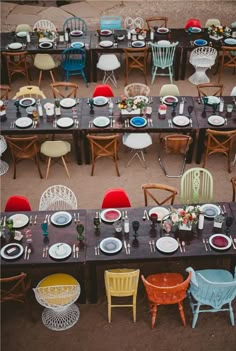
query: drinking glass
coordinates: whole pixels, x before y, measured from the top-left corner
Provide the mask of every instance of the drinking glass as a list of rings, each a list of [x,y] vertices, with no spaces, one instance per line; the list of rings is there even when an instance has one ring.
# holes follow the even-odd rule
[[[136,220],[132,222],[132,227],[134,231],[134,236],[138,235],[137,234],[138,228],[139,230],[140,225],[139,221]]]
[[[193,113],[193,106],[189,105],[191,106],[188,106],[187,111],[188,109],[189,117],[191,117],[191,115],[192,111]]]
[[[80,225],[79,223],[76,227],[76,229],[78,233],[77,239],[81,241],[84,239],[84,234],[83,236],[84,230],[84,225],[80,223]]]
[[[158,219],[158,215],[156,213],[152,213],[149,217],[152,223],[153,224],[151,224],[154,228],[156,224]]]
[[[93,222],[96,229],[98,229],[100,224],[100,220],[99,217],[94,217],[94,218]]]
[[[225,229],[226,235],[228,235],[230,231],[230,227],[232,226],[233,222],[233,217],[229,216],[228,215],[225,219],[226,231]]]
[[[122,231],[122,221],[117,221],[113,223],[113,226],[116,233],[121,233]]]

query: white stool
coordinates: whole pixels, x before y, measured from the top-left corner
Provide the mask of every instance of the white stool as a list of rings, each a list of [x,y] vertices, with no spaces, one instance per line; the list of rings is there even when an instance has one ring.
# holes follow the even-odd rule
[[[5,139],[4,136],[0,135],[0,158],[1,158],[2,153],[7,149],[7,144]],[[0,159],[0,176],[4,175],[8,170],[9,169],[9,165],[4,161],[3,161]]]
[[[137,156],[144,168],[146,168],[146,162],[144,156],[143,149],[146,148],[152,144],[152,140],[151,136],[147,133],[125,133],[123,136],[122,141],[124,145],[130,148],[131,148],[131,153],[133,154],[128,163],[127,166],[128,167],[136,156]]]
[[[115,54],[102,54],[99,58],[97,65],[97,69],[98,68],[104,71],[103,84],[106,84],[109,79],[112,82],[116,88],[117,86],[117,82],[115,77],[114,70],[118,69],[121,66],[120,63]]]

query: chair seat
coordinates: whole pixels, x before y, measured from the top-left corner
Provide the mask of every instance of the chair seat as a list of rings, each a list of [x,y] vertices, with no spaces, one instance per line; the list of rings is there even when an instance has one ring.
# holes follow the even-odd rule
[[[72,60],[69,62],[63,62],[62,66],[64,70],[74,71],[78,71],[82,69],[84,69],[84,64],[81,64],[76,61],[73,62]]]
[[[210,67],[214,65],[215,59],[204,57],[193,57],[190,62],[193,65],[195,65],[199,67]]]
[[[204,270],[198,270],[195,272],[201,274],[204,278],[210,281],[216,283],[218,283],[225,282],[223,283],[235,281],[231,273],[228,271],[221,269],[209,269]]]
[[[34,66],[40,70],[51,70],[59,66],[60,65],[60,61],[56,60],[54,60],[52,56],[48,54],[36,54],[35,57],[34,62]]]
[[[137,149],[137,150],[145,148],[151,145],[152,145],[152,140],[151,136],[147,133],[126,133],[125,135],[124,133],[122,140],[124,145],[133,149]]]
[[[103,54],[105,55],[101,55],[97,64],[97,68],[102,69],[100,70],[108,71],[117,69],[120,67],[120,63],[118,60],[116,55],[114,54]]]
[[[65,155],[69,152],[71,151],[71,145],[69,142],[63,141],[56,141],[50,142],[52,141],[45,141],[41,146],[41,150],[40,150],[45,156],[52,157],[60,157]]]

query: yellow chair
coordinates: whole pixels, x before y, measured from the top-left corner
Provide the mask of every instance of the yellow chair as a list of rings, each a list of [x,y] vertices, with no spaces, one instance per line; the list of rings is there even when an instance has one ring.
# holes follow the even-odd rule
[[[137,293],[140,270],[129,269],[120,269],[106,270],[104,274],[106,292],[108,304],[108,322],[111,323],[111,309],[114,307],[132,307],[133,311],[133,322],[136,322],[136,305]],[[112,297],[128,297],[132,295],[132,303],[128,304],[112,304]]]
[[[48,276],[41,281],[34,290],[35,296],[38,303],[47,308],[45,308],[42,314],[42,319],[43,323],[47,328],[52,330],[59,331],[65,330],[71,328],[79,319],[80,314],[79,309],[74,302],[78,299],[81,290],[80,285],[76,279],[72,276],[67,274],[61,273],[57,273]]]
[[[21,87],[14,97],[13,99],[28,97],[33,97],[37,98],[41,97],[42,98],[46,98],[46,97],[43,92],[43,91],[40,90],[38,86],[35,86],[31,85],[29,86],[25,86]]]
[[[70,175],[65,161],[64,156],[71,151],[71,146],[69,142],[63,141],[46,141],[42,143],[40,150],[40,152],[44,155],[48,157],[48,160],[46,174],[46,178],[47,180],[48,176],[52,158],[61,158],[62,162],[64,166],[68,177],[70,178]]]
[[[55,83],[55,79],[53,73],[53,69],[57,68],[60,64],[60,61],[57,60],[52,57],[51,55],[47,54],[36,54],[34,60],[34,66],[39,69],[40,73],[39,74],[38,86],[40,87],[42,76],[43,71],[47,71],[49,70],[53,83]]]
[[[21,32],[31,32],[33,31],[30,25],[26,24],[18,24],[15,30],[16,33]]]

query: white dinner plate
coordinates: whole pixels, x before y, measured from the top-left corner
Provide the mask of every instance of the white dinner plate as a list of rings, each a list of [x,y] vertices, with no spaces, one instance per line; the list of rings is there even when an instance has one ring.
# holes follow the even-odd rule
[[[121,240],[111,237],[110,237],[103,239],[100,243],[100,247],[101,251],[102,251],[107,254],[114,254],[118,252],[122,249],[122,244]]]
[[[137,116],[130,119],[130,125],[134,127],[141,128],[147,125],[147,119],[146,119],[143,117]]]
[[[224,125],[225,121],[225,119],[221,116],[216,115],[212,115],[208,117],[208,123],[214,126],[219,126]]]
[[[131,43],[132,47],[139,48],[141,48],[145,46],[145,42],[143,41],[142,41],[136,40],[138,41],[134,41]]]
[[[201,32],[201,28],[197,27],[190,27],[189,30],[191,33],[200,33]]]
[[[105,106],[108,102],[108,98],[107,98],[103,96],[97,96],[93,98],[93,102],[95,106]]]
[[[114,208],[109,208],[111,209],[106,209],[101,212],[101,218],[104,222],[111,223],[112,223],[120,219],[121,217],[121,212],[118,210]]]
[[[103,128],[108,126],[110,123],[110,119],[108,117],[102,116],[98,116],[100,117],[96,117],[93,121],[94,126],[102,128],[103,126]]]
[[[68,128],[74,125],[74,122],[72,118],[68,117],[61,117],[63,118],[59,118],[56,123],[57,123],[57,126],[61,128]]]
[[[44,49],[48,49],[53,47],[53,43],[51,42],[46,41],[44,42],[39,43],[39,48]]]
[[[177,240],[171,237],[160,237],[156,242],[156,246],[158,250],[164,253],[171,253],[175,252],[178,248],[178,244]]]
[[[65,226],[71,223],[72,219],[72,215],[68,212],[63,211],[60,211],[56,212],[50,217],[51,223],[55,225],[56,226]]]
[[[221,211],[219,207],[217,205],[211,204],[205,204],[200,207],[200,211],[203,212],[204,216],[207,218],[213,218],[219,215],[220,215]]]
[[[187,117],[182,115],[177,115],[179,116],[175,116],[172,120],[172,121],[175,125],[183,127],[189,125],[190,121],[191,120]]]
[[[1,249],[1,257],[7,260],[13,260],[18,258],[23,254],[24,250],[23,246],[21,244],[15,243],[11,243],[6,245]]]
[[[65,98],[61,100],[60,101],[60,106],[64,108],[71,108],[76,105],[76,100],[72,98]]]
[[[31,118],[27,117],[20,117],[22,118],[18,118],[15,122],[15,125],[19,128],[28,128],[32,126],[33,122]]]
[[[157,214],[158,217],[157,218],[158,221],[161,221],[163,218],[164,217],[168,215],[169,215],[170,211],[169,213],[169,210],[163,207],[155,207],[149,210],[149,218],[153,213]]]
[[[134,96],[133,98],[134,100],[137,99],[142,99],[142,101],[145,101],[143,102],[148,103],[149,102],[149,98],[147,96],[139,95],[138,96]]]
[[[167,46],[170,45],[170,41],[166,40],[161,40],[156,43],[159,45],[163,45]]]
[[[157,29],[157,33],[161,34],[165,34],[169,32],[169,29],[164,27],[160,27]]]
[[[8,48],[13,50],[17,50],[21,49],[23,45],[21,44],[23,43],[15,42],[14,43],[10,43],[8,46]]]
[[[100,31],[100,35],[105,36],[110,36],[112,33],[112,31],[108,29],[105,29]]]
[[[57,259],[64,259],[71,255],[72,250],[70,246],[71,245],[69,245],[65,243],[57,243],[53,245],[49,248],[49,254],[52,258]]]
[[[36,101],[34,98],[26,97],[27,98],[22,98],[19,102],[20,106],[24,107],[28,107],[33,105],[37,102]]]
[[[206,46],[207,45],[207,41],[203,39],[198,39],[194,41],[194,44],[197,46]]]
[[[24,31],[19,31],[21,32],[17,32],[16,35],[16,36],[20,38],[24,38],[28,36],[27,35],[28,33]]]
[[[47,37],[43,37],[39,39],[39,43],[48,42],[53,43],[54,40]]]
[[[106,41],[101,41],[99,44],[100,46],[105,48],[112,47],[113,46],[113,42],[108,40],[104,40]]]
[[[29,220],[29,217],[27,215],[23,214],[15,214],[11,216],[7,219],[12,219],[13,221],[13,227],[14,229],[18,229],[24,227],[28,224]]]
[[[220,104],[220,98],[215,96],[207,96],[208,99],[207,104],[210,105],[216,104]]]
[[[76,37],[82,36],[83,35],[83,31],[79,30],[74,30],[70,32],[70,35]]]
[[[224,40],[224,43],[228,45],[236,45],[236,39],[230,38],[228,38]]]
[[[231,239],[227,236],[223,234],[215,234],[209,237],[209,243],[214,249],[219,250],[226,250],[230,248],[232,244]]]
[[[176,103],[178,102],[178,98],[174,96],[164,96],[162,102],[163,100],[163,103],[167,105],[172,105],[175,101]]]
[[[82,42],[73,42],[71,45],[72,48],[84,48],[85,44]]]

